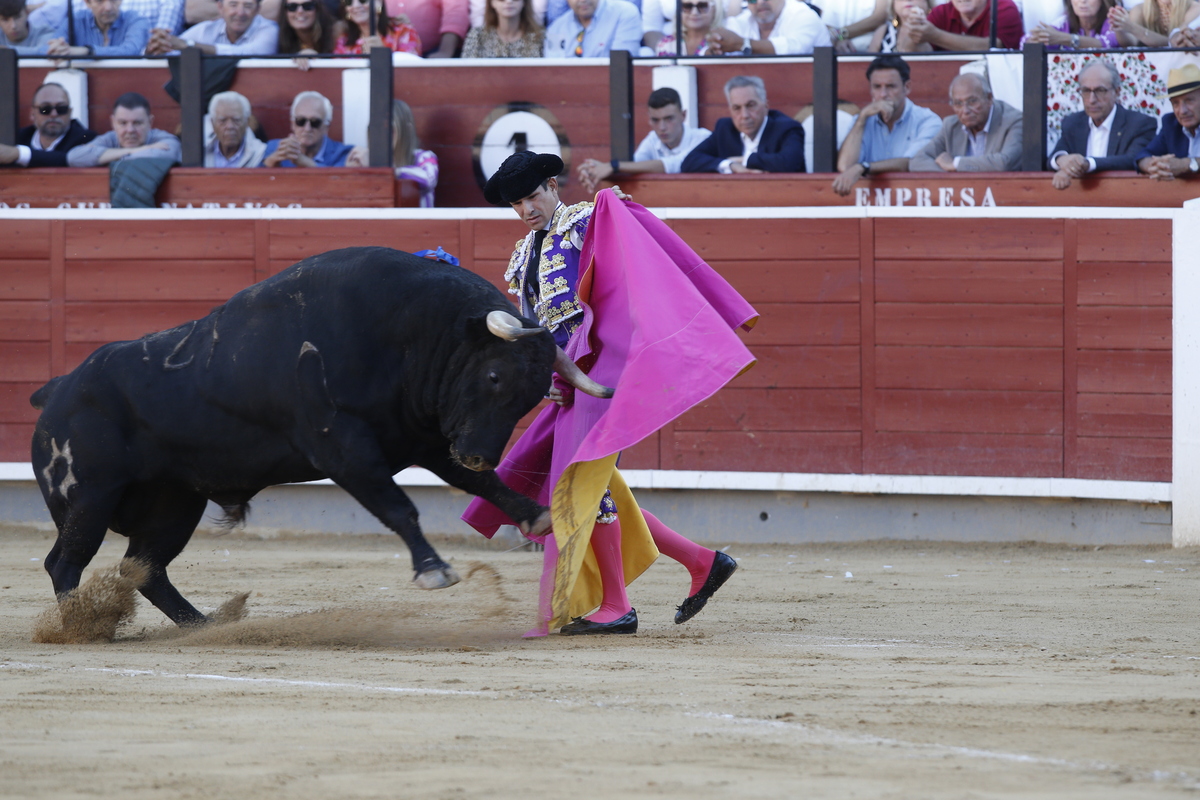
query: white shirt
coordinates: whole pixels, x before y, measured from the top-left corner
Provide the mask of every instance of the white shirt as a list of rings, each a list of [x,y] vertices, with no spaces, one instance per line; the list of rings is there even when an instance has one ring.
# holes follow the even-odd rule
[[[732,174],[731,164],[736,161],[744,165],[750,156],[755,153],[759,144],[766,125],[769,120],[769,116],[764,116],[764,120],[757,131],[754,137],[748,137],[745,133],[738,132],[742,142],[743,152],[741,156],[728,158],[721,161],[718,166],[718,171],[722,174]]]
[[[1106,157],[1117,108],[1115,103],[1108,115],[1100,126],[1096,126],[1091,118],[1087,118],[1088,131],[1089,130],[1085,156],[1088,163],[1087,172],[1096,171],[1096,157]],[[1062,155],[1066,155],[1065,150],[1054,153],[1050,164],[1054,169],[1058,169],[1058,160]]]
[[[18,166],[27,167],[31,159],[32,150],[38,150],[49,151],[54,149],[65,136],[67,131],[63,131],[65,132],[57,138],[47,147],[43,147],[41,143],[41,136],[39,132],[35,132],[31,140],[31,145],[17,145],[18,155],[16,163]]]
[[[968,150],[967,157],[981,156],[986,154],[988,132],[994,115],[995,105],[993,104],[989,112],[988,118],[982,129],[977,133],[973,133],[964,126],[962,126],[968,137]],[[960,159],[964,156],[958,156],[952,160],[957,171]]]
[[[679,145],[674,148],[668,148],[655,132],[651,131],[638,146],[633,156],[633,162],[661,160],[666,173],[679,173],[684,159],[688,153],[711,135],[707,129],[685,127]]]
[[[869,17],[875,10],[876,0],[834,0],[834,2],[821,2],[817,0],[816,5],[821,6],[823,10],[821,18],[828,27],[839,31]],[[873,29],[851,40],[856,51],[862,53],[866,52],[874,33]],[[888,5],[890,14],[891,2]]]
[[[227,35],[225,19],[219,18],[199,23],[180,34],[180,38],[200,44],[207,44],[215,47],[217,55],[238,55],[242,56],[271,55],[276,54],[278,43],[278,24],[256,14],[248,28],[235,43],[231,42]]]
[[[809,55],[817,46],[833,46],[827,28],[816,13],[798,0],[786,0],[784,7],[768,39],[778,55]],[[746,10],[726,22],[726,27],[744,39],[762,40],[758,22],[751,9]]]

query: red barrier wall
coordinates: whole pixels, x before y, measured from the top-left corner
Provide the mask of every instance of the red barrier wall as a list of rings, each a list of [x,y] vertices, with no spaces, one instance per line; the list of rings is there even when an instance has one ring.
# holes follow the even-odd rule
[[[1171,225],[1169,219],[885,218],[830,219],[671,219],[670,224],[762,312],[762,320],[745,338],[760,363],[721,393],[627,453],[622,465],[631,468],[1066,477],[1168,481],[1171,475]],[[498,285],[520,227],[516,220],[233,219],[153,221],[0,219],[0,461],[26,461],[35,413],[26,398],[49,377],[71,369],[101,342],[138,336],[200,316],[238,290],[311,254],[348,245],[377,244],[412,250],[441,245]]]

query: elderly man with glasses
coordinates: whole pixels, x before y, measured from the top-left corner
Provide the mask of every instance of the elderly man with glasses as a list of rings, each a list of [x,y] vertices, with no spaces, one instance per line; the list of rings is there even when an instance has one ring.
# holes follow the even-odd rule
[[[726,27],[716,27],[709,33],[709,54],[740,55],[810,55],[815,47],[832,46],[828,29],[814,10],[799,0],[747,0],[749,6],[738,15],[729,19]]]
[[[1136,156],[1155,136],[1157,125],[1155,118],[1123,107],[1117,103],[1121,84],[1120,73],[1109,60],[1101,58],[1084,67],[1077,76],[1084,110],[1067,116],[1063,121],[1061,137],[1053,149],[1048,165],[1055,173],[1051,185],[1060,190],[1069,188],[1073,179],[1079,179],[1090,173],[1107,170],[1136,170]]]
[[[278,45],[278,25],[259,14],[259,0],[217,0],[219,18],[202,22],[189,28],[177,37],[165,29],[154,30],[146,51],[147,55],[163,55],[194,45],[209,55],[238,56],[275,55]]]
[[[955,113],[943,120],[939,131],[924,149],[909,160],[909,172],[953,171],[980,172],[1020,171],[1021,167],[1022,145],[1022,116],[1020,111],[993,96],[989,83],[980,74],[962,73],[951,81],[949,94],[950,104]]]
[[[544,54],[546,58],[607,57],[612,50],[624,50],[634,54],[638,53],[642,36],[642,18],[637,6],[626,0],[567,0],[570,11],[556,19],[546,28]]]
[[[27,167],[68,167],[67,152],[94,139],[99,135],[72,118],[70,99],[65,89],[57,83],[45,83],[35,91],[29,117],[33,124],[21,129],[18,135],[16,146],[0,145],[0,164]]]
[[[284,139],[273,139],[268,142],[262,167],[337,167],[346,165],[347,158],[355,148],[351,145],[338,142],[328,137],[328,128],[333,116],[333,104],[319,92],[305,91],[296,96],[291,106],[292,134]]]

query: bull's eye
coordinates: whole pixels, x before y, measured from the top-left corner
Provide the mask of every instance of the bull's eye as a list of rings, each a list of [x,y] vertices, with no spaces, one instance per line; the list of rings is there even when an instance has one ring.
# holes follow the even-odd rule
[[[500,379],[497,373],[491,370],[488,375],[489,380],[494,384],[499,385]]]

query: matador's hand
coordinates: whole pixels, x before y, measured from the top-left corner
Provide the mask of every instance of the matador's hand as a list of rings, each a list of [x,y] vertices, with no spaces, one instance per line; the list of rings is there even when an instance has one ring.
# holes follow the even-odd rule
[[[612,188],[613,193],[615,194],[618,199],[625,201],[631,201],[633,200],[632,196],[625,193],[621,190],[619,186],[615,185]]]

